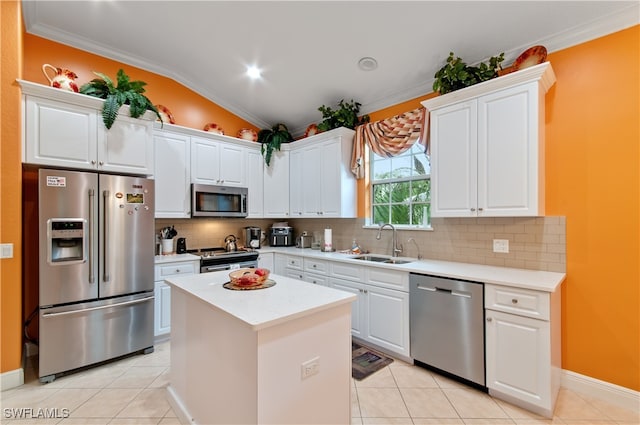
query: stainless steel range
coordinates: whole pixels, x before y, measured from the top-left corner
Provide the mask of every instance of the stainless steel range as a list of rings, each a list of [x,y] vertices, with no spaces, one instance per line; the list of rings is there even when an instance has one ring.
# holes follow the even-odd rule
[[[200,273],[205,273],[217,271],[249,267],[258,267],[258,260],[259,253],[254,250],[246,249],[228,252],[223,248],[204,248],[199,250],[188,250],[189,253],[200,256]]]

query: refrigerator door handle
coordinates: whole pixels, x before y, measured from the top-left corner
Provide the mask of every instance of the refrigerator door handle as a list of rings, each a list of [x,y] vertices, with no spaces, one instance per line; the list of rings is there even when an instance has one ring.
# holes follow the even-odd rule
[[[89,283],[95,283],[94,268],[94,245],[93,247],[94,235],[93,221],[94,213],[94,198],[95,194],[94,189],[89,189],[88,193],[89,201],[89,208],[88,231],[88,245],[89,267]]]
[[[112,304],[95,307],[84,309],[75,310],[59,312],[55,313],[44,313],[42,317],[44,318],[81,313],[109,308],[117,307],[121,307],[129,305],[142,303],[153,299],[156,297],[153,296],[140,299],[123,302],[122,303]]]
[[[106,189],[103,193],[103,214],[104,212],[103,223],[104,228],[103,235],[103,282],[109,282],[110,278],[109,274],[108,259],[108,250],[109,228],[109,216],[108,201],[110,196],[110,192]]]

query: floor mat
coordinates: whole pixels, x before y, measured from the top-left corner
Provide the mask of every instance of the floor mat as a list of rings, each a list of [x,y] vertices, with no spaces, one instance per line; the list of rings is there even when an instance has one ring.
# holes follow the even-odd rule
[[[358,380],[362,380],[371,374],[379,370],[393,362],[393,359],[390,358],[379,352],[362,345],[352,342],[352,377]]]

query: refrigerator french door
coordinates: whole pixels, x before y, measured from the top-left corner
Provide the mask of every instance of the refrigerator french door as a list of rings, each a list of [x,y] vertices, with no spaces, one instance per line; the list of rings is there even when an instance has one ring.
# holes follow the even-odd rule
[[[39,169],[38,184],[39,247],[39,377],[42,382],[52,382],[57,374],[139,351],[153,352],[153,322],[154,280],[153,276],[154,234],[154,182],[147,178],[50,169]]]

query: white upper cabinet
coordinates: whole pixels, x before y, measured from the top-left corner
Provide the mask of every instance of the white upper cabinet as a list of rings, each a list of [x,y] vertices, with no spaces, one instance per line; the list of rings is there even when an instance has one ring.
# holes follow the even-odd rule
[[[289,217],[289,184],[290,180],[289,157],[290,152],[287,148],[274,152],[269,166],[264,165],[263,200],[264,211],[263,218],[284,218]]]
[[[222,142],[215,140],[196,137],[192,137],[191,156],[191,180],[193,183],[214,185],[237,186],[246,186],[246,181],[245,169],[246,163],[246,149],[242,146]]]
[[[190,218],[190,137],[185,135],[156,129],[154,134],[155,156],[155,183],[156,187],[155,202],[155,218]]]
[[[421,102],[430,113],[431,179],[431,212],[433,217],[467,217],[544,216],[544,95],[555,82],[555,76],[548,62]]]
[[[350,164],[353,141],[354,131],[346,128],[340,128],[319,134],[296,142],[292,144],[290,162],[291,177],[290,208],[292,217],[319,218],[352,218],[357,216],[357,203],[356,180],[350,169]]]
[[[130,118],[127,106],[123,106],[119,112],[118,118],[109,131],[103,124],[101,112],[104,101],[97,98],[70,92],[24,81],[19,81],[23,94],[24,119],[23,144],[23,162],[32,164],[141,175],[154,175],[153,122],[156,115],[149,111],[139,118]]]
[[[248,218],[262,218],[264,214],[264,161],[260,151],[260,147],[252,148],[247,148],[246,163],[246,184],[248,191],[248,203],[247,208]]]

